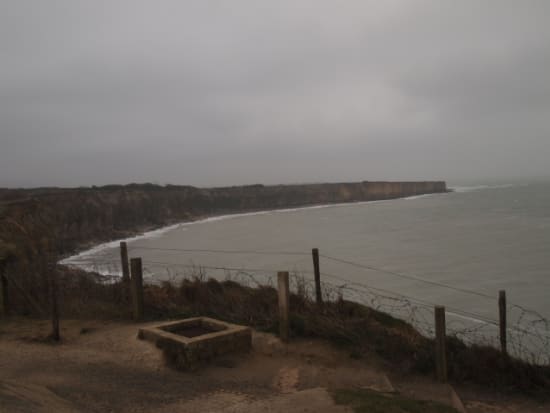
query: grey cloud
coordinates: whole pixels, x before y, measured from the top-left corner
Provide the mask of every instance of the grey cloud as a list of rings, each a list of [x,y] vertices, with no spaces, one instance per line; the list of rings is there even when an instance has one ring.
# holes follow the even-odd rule
[[[303,1],[299,2],[217,1],[32,1],[4,0],[0,6],[0,186],[83,185],[145,181],[213,186],[230,184],[379,179],[503,179],[550,175],[546,165],[550,150],[550,81],[550,31],[546,22],[550,7],[546,1],[387,1]]]

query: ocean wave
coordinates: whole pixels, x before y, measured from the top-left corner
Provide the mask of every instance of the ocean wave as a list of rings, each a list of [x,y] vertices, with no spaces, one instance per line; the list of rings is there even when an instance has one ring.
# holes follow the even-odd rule
[[[401,199],[408,200],[414,200],[429,197],[437,194],[423,194],[421,195],[416,195],[403,198]]]
[[[131,237],[111,241],[97,245],[89,249],[59,261],[59,264],[66,265],[74,264],[78,265],[78,262],[84,261],[89,257],[98,255],[106,250],[117,248],[119,247],[120,242],[124,241],[128,243],[144,239],[158,238],[167,232],[185,225],[185,223],[178,223],[150,231]],[[84,268],[80,264],[79,267]]]
[[[486,185],[464,186],[455,186],[449,187],[449,189],[455,192],[462,193],[471,192],[489,189],[499,189],[513,187],[518,185],[515,184],[501,184],[497,185]]]

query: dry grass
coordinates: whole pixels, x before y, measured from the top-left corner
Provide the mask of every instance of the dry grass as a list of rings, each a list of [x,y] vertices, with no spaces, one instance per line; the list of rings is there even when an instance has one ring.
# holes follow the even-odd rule
[[[401,371],[431,375],[434,371],[434,341],[423,336],[409,324],[384,313],[359,304],[340,299],[325,303],[320,309],[304,292],[291,295],[291,337],[312,337],[324,339],[349,351],[350,357],[357,358],[374,354],[387,363],[388,367]],[[179,285],[168,283],[144,286],[145,316],[152,320],[158,320],[197,316],[208,316],[235,323],[249,325],[261,331],[278,332],[277,291],[271,287],[248,287],[233,281],[221,281],[197,277],[183,280]],[[506,357],[492,347],[468,346],[453,337],[448,339],[449,375],[454,382],[469,382],[504,391],[517,391],[543,397],[550,394],[550,366],[536,366],[511,357]],[[123,319],[131,317],[130,306],[122,283],[106,281],[99,276],[76,270],[61,269],[59,273],[59,282],[61,317],[92,319]]]

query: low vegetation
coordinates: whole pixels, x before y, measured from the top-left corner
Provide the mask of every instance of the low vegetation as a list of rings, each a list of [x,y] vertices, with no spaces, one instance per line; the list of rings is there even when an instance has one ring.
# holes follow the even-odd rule
[[[308,337],[324,339],[348,351],[351,357],[358,358],[374,354],[391,368],[404,373],[434,374],[434,342],[422,335],[409,324],[384,313],[359,304],[339,299],[324,304],[321,310],[306,294],[291,294],[291,337]],[[146,285],[144,291],[146,317],[151,320],[161,320],[197,316],[208,316],[235,323],[249,325],[261,331],[278,333],[277,291],[269,286],[249,287],[230,280],[221,281],[196,277],[184,279],[178,284],[166,282],[160,285]],[[550,366],[538,366],[510,357],[503,356],[496,348],[478,346],[468,346],[456,339],[448,338],[448,364],[449,376],[454,382],[473,383],[503,391],[515,391],[546,398],[550,393]],[[59,274],[61,316],[67,318],[131,319],[129,299],[122,283],[106,281],[99,276],[78,270],[60,269]]]

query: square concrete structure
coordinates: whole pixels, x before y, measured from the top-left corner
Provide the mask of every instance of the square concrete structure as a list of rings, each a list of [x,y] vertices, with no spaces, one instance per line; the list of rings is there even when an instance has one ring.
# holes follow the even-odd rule
[[[221,355],[237,352],[246,352],[251,349],[252,333],[250,328],[205,317],[199,317],[163,323],[139,329],[138,338],[154,342],[163,352],[168,361],[179,368],[186,370],[194,370],[202,363]]]

